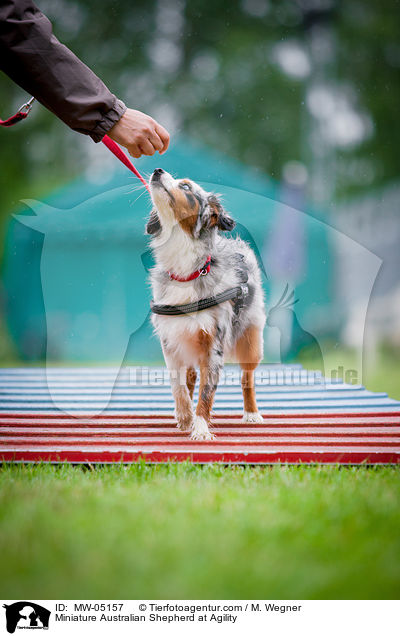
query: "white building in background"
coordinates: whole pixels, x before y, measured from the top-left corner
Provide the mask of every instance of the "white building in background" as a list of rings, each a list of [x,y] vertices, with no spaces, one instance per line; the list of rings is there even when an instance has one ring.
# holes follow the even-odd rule
[[[367,196],[349,201],[336,209],[335,216],[332,220],[335,227],[368,249],[381,259],[382,263],[375,282],[368,309],[365,343],[368,348],[373,349],[383,340],[400,347],[400,183],[395,183]],[[362,280],[364,275],[364,265],[357,261],[357,253],[341,255],[339,247],[337,290],[338,300],[348,299],[348,293],[354,293],[354,285],[350,285],[350,281],[355,277]],[[364,319],[361,308],[362,294],[360,289],[360,296],[353,299],[354,310],[345,318],[342,333],[343,340],[350,346],[358,346],[362,330],[361,325]]]

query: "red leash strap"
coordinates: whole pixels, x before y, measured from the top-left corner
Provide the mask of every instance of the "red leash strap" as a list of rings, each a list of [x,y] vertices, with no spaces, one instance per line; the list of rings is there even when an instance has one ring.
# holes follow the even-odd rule
[[[29,101],[23,104],[18,110],[16,114],[5,120],[0,120],[0,126],[6,127],[10,127],[14,125],[27,117],[32,107],[33,102],[36,99],[32,97]]]
[[[107,135],[104,135],[102,141],[109,150],[137,177],[140,178],[139,179],[149,192],[150,192],[148,184],[131,162],[122,150],[118,144]]]
[[[140,180],[150,193],[149,187],[147,183],[134,166],[116,142],[106,135],[105,135],[102,140],[106,147]],[[11,127],[28,116],[34,102],[36,98],[32,97],[29,101],[23,104],[18,110],[16,114],[5,120],[0,120],[0,126],[7,127]]]

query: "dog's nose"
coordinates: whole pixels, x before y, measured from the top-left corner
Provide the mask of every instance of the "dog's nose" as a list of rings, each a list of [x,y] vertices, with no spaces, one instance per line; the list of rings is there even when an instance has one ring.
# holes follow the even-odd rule
[[[163,169],[159,168],[160,169],[155,169],[152,176],[152,180],[155,181],[160,179],[161,175],[165,172]]]

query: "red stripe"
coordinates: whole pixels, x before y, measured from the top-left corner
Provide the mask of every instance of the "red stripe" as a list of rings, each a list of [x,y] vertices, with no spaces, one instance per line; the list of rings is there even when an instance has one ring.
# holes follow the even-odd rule
[[[92,416],[89,414],[80,412],[73,416],[69,414],[59,413],[40,413],[34,412],[30,413],[10,411],[10,412],[4,411],[0,413],[0,420],[12,417],[22,419],[47,419],[56,418],[59,420],[75,418],[86,418],[92,420],[104,419],[111,420],[115,419],[119,420],[132,419],[138,420],[143,419],[166,419],[173,420],[172,414],[121,414],[122,415],[112,414],[96,415]],[[282,414],[262,413],[263,419],[326,419],[349,418],[353,419],[362,418],[379,418],[394,417],[400,423],[400,413],[397,411],[358,413],[348,413],[344,411],[333,413],[286,413]],[[242,414],[213,413],[213,419],[242,419]]]
[[[213,426],[212,431],[219,439],[232,437],[265,439],[266,441],[270,438],[285,438],[308,437],[312,439],[338,438],[342,439],[354,437],[358,439],[363,438],[379,438],[400,439],[400,429],[394,433],[385,431],[369,431],[313,432],[307,430],[284,432],[267,432],[263,430],[251,429],[222,429]],[[171,438],[171,429],[165,429],[161,430],[153,429],[140,430],[122,431],[117,428],[113,431],[107,430],[92,431],[83,427],[77,430],[45,431],[29,431],[29,429],[21,431],[9,430],[1,430],[0,439],[13,437],[17,439],[26,438],[54,438],[63,439],[63,437],[74,438],[86,437],[94,440],[99,437],[112,439],[113,438],[130,439],[167,437]],[[188,437],[188,433],[174,429],[173,437]]]
[[[75,446],[109,447],[123,444],[127,446],[139,445],[143,447],[159,445],[163,447],[172,446],[179,447],[196,446],[217,448],[223,446],[228,451],[235,447],[240,446],[243,451],[254,446],[263,447],[265,451],[270,447],[282,446],[289,447],[317,447],[322,450],[326,447],[336,446],[357,447],[390,447],[394,450],[400,447],[400,439],[396,441],[349,441],[343,438],[335,441],[323,441],[313,438],[303,441],[298,440],[292,441],[253,440],[233,439],[228,441],[217,437],[211,441],[194,441],[187,436],[183,439],[178,437],[162,439],[142,439],[130,442],[125,439],[120,441],[107,439],[75,439],[71,440],[63,438],[50,439],[46,438],[32,441],[32,438],[2,439],[2,447],[17,446],[21,448],[28,445],[43,446]]]
[[[41,421],[38,417],[28,421],[17,416],[4,418],[0,423],[0,430],[12,425],[27,428],[33,427],[52,428],[95,428],[100,426],[105,429],[113,430],[119,426],[151,427],[176,429],[176,422],[172,417],[168,420],[156,421],[150,417],[138,420],[134,417],[128,418],[121,418],[122,421],[111,422],[107,419],[99,418],[86,419],[82,418],[57,420],[54,416],[52,420]],[[285,418],[282,422],[278,417],[274,422],[269,421],[251,426],[261,430],[269,430],[277,428],[284,428],[289,430],[303,426],[311,429],[318,428],[337,428],[350,427],[355,429],[367,427],[373,428],[382,426],[395,428],[400,426],[400,418],[370,418],[366,415],[362,421],[350,421],[345,418],[317,422],[313,421],[296,421],[288,422]],[[220,428],[235,427],[239,430],[249,429],[249,424],[242,423],[229,417],[223,421],[213,418],[214,426]]]
[[[327,463],[399,463],[400,449],[400,418],[398,414],[377,413],[337,414],[299,414],[269,415],[263,424],[242,423],[240,414],[229,416],[222,414],[215,415],[213,431],[217,437],[214,441],[200,442],[190,440],[188,433],[179,432],[171,415],[136,415],[83,417],[75,418],[68,415],[1,413],[0,418],[0,455],[7,461],[57,461],[58,457],[65,461],[80,462],[137,461],[141,456],[151,461],[179,461],[189,459],[196,462],[214,461],[240,463],[318,462]]]
[[[24,450],[17,452],[13,451],[3,452],[0,456],[3,461],[10,462],[49,462],[58,463],[62,462],[81,463],[110,463],[119,462],[130,463],[144,460],[150,463],[190,461],[194,463],[201,463],[218,462],[226,464],[264,464],[287,463],[293,464],[302,463],[353,464],[395,464],[400,463],[400,454],[388,451],[379,452],[373,451],[303,451],[245,452],[233,452],[221,451],[212,453],[208,450],[202,451],[151,451],[147,453],[139,451],[130,452],[116,451],[82,451],[78,450],[58,451],[36,451]]]

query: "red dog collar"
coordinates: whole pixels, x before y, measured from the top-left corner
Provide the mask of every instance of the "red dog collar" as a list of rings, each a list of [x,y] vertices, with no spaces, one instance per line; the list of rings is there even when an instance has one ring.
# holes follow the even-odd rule
[[[199,269],[195,271],[187,277],[180,277],[176,275],[169,271],[168,272],[170,279],[180,282],[186,282],[191,281],[198,278],[198,277],[207,275],[209,273],[211,265],[211,255],[209,255],[206,260],[203,266]]]

